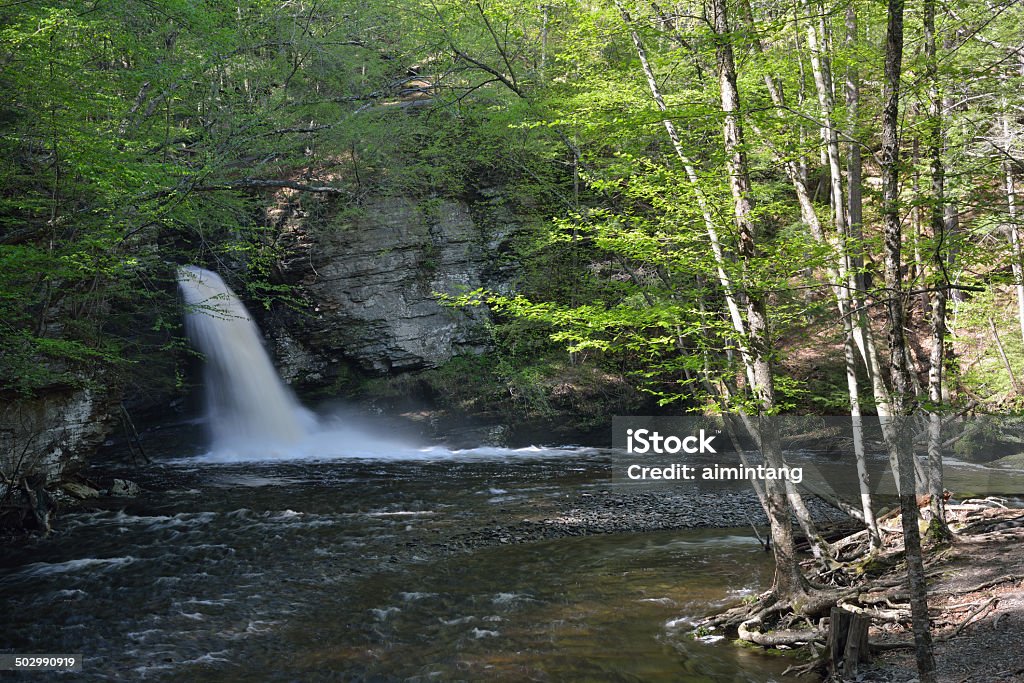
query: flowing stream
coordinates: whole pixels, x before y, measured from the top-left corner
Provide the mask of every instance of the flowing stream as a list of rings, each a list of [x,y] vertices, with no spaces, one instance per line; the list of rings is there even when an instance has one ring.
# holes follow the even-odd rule
[[[418,459],[347,459],[209,463],[185,430],[167,430],[157,464],[132,474],[148,492],[102,509],[64,515],[57,536],[11,550],[0,565],[0,588],[6,601],[0,646],[14,652],[83,653],[83,680],[313,681],[318,680],[460,680],[779,681],[788,661],[722,642],[699,642],[689,636],[694,619],[770,585],[771,563],[747,528],[575,536],[519,542],[510,530],[515,519],[557,515],[567,494],[613,495],[604,453],[589,449],[425,453]]]

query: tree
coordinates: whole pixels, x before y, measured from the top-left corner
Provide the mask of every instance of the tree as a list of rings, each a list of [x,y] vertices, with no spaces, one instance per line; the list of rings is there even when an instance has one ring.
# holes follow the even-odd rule
[[[882,145],[881,149],[884,234],[884,263],[888,316],[887,326],[893,414],[891,420],[883,418],[887,443],[898,475],[900,504],[918,669],[923,683],[933,683],[936,679],[927,602],[927,588],[924,575],[915,491],[915,476],[912,439],[907,437],[908,425],[905,418],[910,414],[910,380],[904,332],[904,293],[901,261],[902,245],[899,199],[899,104],[903,46],[904,0],[888,0],[888,16],[884,70],[884,105],[882,117]]]
[[[942,100],[939,90],[935,22],[935,0],[924,0],[923,11],[926,69],[925,77],[928,81],[928,116],[925,137],[930,169],[930,199],[928,212],[933,244],[932,253],[933,276],[931,280],[931,349],[929,358],[928,395],[930,406],[928,434],[928,480],[929,508],[932,528],[936,537],[947,538],[951,535],[946,524],[943,497],[942,454],[942,420],[939,409],[944,404],[943,387],[943,373],[945,360],[947,291],[949,285],[946,266],[945,170],[943,161]]]
[[[744,277],[743,295],[746,302],[747,333],[749,340],[749,360],[745,361],[752,380],[752,390],[757,397],[759,413],[763,419],[758,420],[759,445],[769,467],[780,468],[785,465],[776,427],[770,416],[777,410],[766,307],[757,285],[751,278],[756,256],[756,240],[753,219],[754,200],[744,145],[735,61],[725,0],[713,0],[711,6],[712,20],[716,38],[716,56],[722,111],[724,115],[722,135],[736,228],[738,232],[738,256]],[[791,520],[784,486],[778,480],[767,480],[765,484],[767,505],[776,562],[776,589],[783,600],[796,601],[804,598],[809,587],[801,571],[795,554]]]

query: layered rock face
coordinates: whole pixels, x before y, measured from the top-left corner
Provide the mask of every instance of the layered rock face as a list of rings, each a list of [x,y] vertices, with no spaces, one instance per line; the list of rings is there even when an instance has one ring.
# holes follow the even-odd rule
[[[484,227],[466,202],[448,199],[419,201],[403,197],[380,197],[367,200],[357,213],[328,219],[326,225],[294,208],[282,209],[283,239],[289,255],[281,264],[284,280],[299,285],[309,304],[308,316],[287,315],[284,321],[276,320],[268,330],[287,382],[311,385],[327,383],[333,365],[344,359],[375,375],[437,367],[459,353],[483,351],[487,341],[484,311],[454,309],[439,302],[437,293],[457,294],[479,288],[504,289],[507,273],[500,265],[501,255],[518,226],[513,216],[491,211]]]
[[[84,458],[104,440],[112,420],[110,402],[90,389],[55,389],[43,393],[39,398],[0,402],[0,470],[8,481],[20,483],[23,479],[35,487],[46,487],[59,482],[84,463]],[[17,501],[7,497],[7,483],[0,485],[0,497],[9,504]]]

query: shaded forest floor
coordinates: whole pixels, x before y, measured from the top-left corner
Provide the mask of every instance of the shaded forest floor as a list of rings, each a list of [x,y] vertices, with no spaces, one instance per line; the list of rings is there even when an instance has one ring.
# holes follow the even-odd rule
[[[994,683],[1024,681],[1024,511],[999,509],[971,510],[954,505],[950,511],[950,523],[956,535],[949,547],[932,550],[926,558],[926,572],[929,579],[929,604],[939,680],[945,683]],[[913,650],[908,647],[880,652],[856,680],[878,682],[912,681],[917,679]],[[875,623],[870,630],[870,642],[892,647],[912,640],[909,623]],[[898,551],[903,541],[898,537],[899,519],[895,516],[884,523],[887,534],[896,544],[886,552]],[[887,572],[895,578],[906,570],[902,564]]]

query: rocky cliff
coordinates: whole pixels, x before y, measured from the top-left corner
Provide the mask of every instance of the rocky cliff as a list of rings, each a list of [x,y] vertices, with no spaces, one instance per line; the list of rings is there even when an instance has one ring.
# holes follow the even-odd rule
[[[306,302],[306,311],[277,311],[267,330],[286,381],[304,387],[329,386],[348,364],[375,375],[435,368],[458,354],[484,351],[488,340],[484,311],[451,309],[438,300],[438,293],[455,294],[480,287],[503,289],[509,275],[501,260],[520,222],[498,202],[471,203],[454,199],[415,200],[407,197],[378,197],[367,200],[359,209],[332,214],[327,210],[307,210],[295,203],[275,209],[286,253],[280,267],[283,280],[296,285]]]
[[[513,244],[525,224],[527,211],[512,211],[500,190],[489,190],[465,199],[382,196],[365,200],[358,210],[342,210],[301,197],[273,209],[284,255],[280,263],[281,280],[293,286],[304,304],[296,308],[277,307],[262,323],[281,374],[301,395],[353,399],[388,415],[401,416],[415,424],[423,435],[461,446],[583,442],[597,434],[603,443],[609,413],[635,411],[648,404],[628,382],[593,367],[573,364],[563,352],[537,358],[532,366],[501,365],[499,356],[481,355],[490,348],[489,314],[483,309],[455,309],[440,302],[438,294],[455,294],[479,288],[510,292],[516,272]]]
[[[52,387],[33,399],[0,400],[0,468],[5,480],[0,486],[0,527],[34,527],[47,531],[51,507],[45,489],[65,480],[84,464],[86,456],[101,443],[109,431],[114,403],[106,395],[89,388],[68,388]]]

